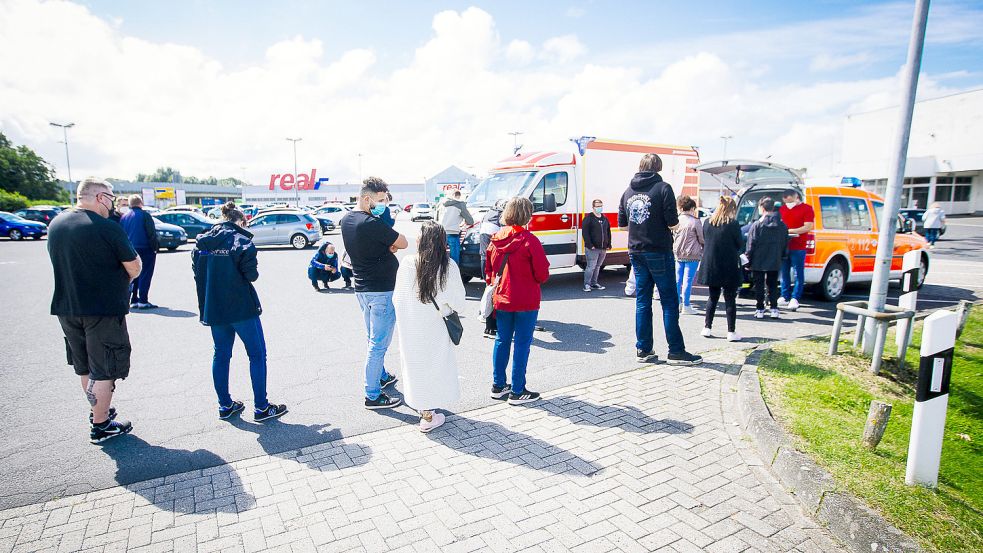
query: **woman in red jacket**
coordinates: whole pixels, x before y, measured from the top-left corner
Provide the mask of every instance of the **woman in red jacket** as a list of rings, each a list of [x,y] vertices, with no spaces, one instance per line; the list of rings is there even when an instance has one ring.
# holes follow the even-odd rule
[[[549,278],[549,265],[541,241],[524,227],[530,223],[534,207],[529,199],[516,197],[509,200],[501,216],[502,229],[493,236],[487,254],[485,269],[486,282],[491,284],[501,268],[505,267],[493,297],[497,320],[498,330],[493,351],[493,384],[491,397],[495,399],[507,399],[511,405],[527,403],[540,399],[540,394],[526,389],[526,368],[541,299],[540,285]],[[512,356],[512,385],[507,384],[506,373],[510,352]]]

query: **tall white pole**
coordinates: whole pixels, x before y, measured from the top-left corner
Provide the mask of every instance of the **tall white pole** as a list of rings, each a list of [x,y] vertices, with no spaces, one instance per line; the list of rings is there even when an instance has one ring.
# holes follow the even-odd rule
[[[722,159],[726,160],[727,158],[727,151],[728,141],[734,137],[731,135],[726,135],[728,136],[723,136],[719,137],[723,140],[723,155]]]
[[[51,122],[48,123],[52,126],[59,127],[63,130],[63,142],[65,146],[66,160],[66,165],[68,177],[68,182],[74,182],[71,176],[71,172],[69,150],[69,145],[67,137],[67,129],[73,127],[75,123],[71,122],[66,124],[62,124]]]
[[[900,107],[901,116],[895,137],[893,154],[888,184],[884,197],[885,204],[882,211],[885,221],[879,221],[879,234],[875,262],[875,266],[869,299],[869,308],[875,311],[882,312],[886,303],[898,216],[903,187],[903,180],[913,112],[928,16],[930,0],[916,0],[914,18],[907,56],[907,62],[902,75],[902,99]],[[864,330],[863,351],[868,354],[874,353],[875,338],[879,325],[871,324]]]
[[[303,139],[301,138],[285,138],[293,143],[294,163],[294,177],[295,203],[295,207],[299,207],[299,193],[298,178],[297,155],[297,143]]]

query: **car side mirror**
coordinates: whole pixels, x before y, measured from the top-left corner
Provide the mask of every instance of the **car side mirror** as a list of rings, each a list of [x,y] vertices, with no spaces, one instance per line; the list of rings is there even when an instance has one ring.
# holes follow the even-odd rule
[[[543,211],[548,212],[555,212],[557,209],[555,194],[549,193],[544,195]]]

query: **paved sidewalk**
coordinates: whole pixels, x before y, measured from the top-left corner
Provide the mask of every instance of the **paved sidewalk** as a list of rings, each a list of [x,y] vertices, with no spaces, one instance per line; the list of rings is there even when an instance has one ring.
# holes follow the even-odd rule
[[[500,404],[450,417],[444,427],[424,436],[413,425],[356,436],[274,456],[266,456],[0,512],[0,551],[276,551],[457,552],[480,551],[824,551],[841,550],[826,533],[803,515],[794,499],[782,490],[733,421],[732,398],[743,353],[737,349],[710,354],[704,366],[679,368],[657,365],[560,390],[538,404],[516,407]]]

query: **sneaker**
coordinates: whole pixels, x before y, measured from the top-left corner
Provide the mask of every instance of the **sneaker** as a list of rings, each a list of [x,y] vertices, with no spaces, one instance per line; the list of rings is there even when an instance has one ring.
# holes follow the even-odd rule
[[[774,319],[776,319],[780,317],[780,313],[779,309],[775,308],[774,308],[770,310],[770,317]]]
[[[708,338],[712,337],[712,330],[709,328],[703,328],[701,332],[701,336]]]
[[[703,359],[701,356],[689,353],[684,351],[685,352],[674,354],[670,353],[668,357],[668,363],[671,365],[697,365],[702,363]]]
[[[500,400],[506,399],[509,394],[511,393],[512,389],[510,384],[506,384],[502,387],[497,387],[493,385],[490,398]]]
[[[595,290],[603,290],[607,289],[603,286],[598,284],[593,284],[595,285],[591,285],[591,288]]]
[[[646,351],[638,349],[636,351],[636,358],[638,362],[658,362],[658,357],[654,351],[650,350],[646,352]]]
[[[764,319],[765,315],[765,311],[763,310],[756,310],[755,313],[754,317],[757,319]]]
[[[788,302],[787,307],[790,311],[796,311],[800,306],[798,301],[794,298],[793,298]],[[781,305],[779,302],[779,307],[781,307]]]
[[[384,393],[380,393],[380,395],[374,400],[366,398],[364,404],[366,409],[372,410],[376,410],[390,408],[394,408],[400,405],[402,401],[400,398],[391,398]]]
[[[138,302],[134,302],[130,303],[130,309],[139,309],[140,303]]]
[[[541,395],[542,394],[526,390],[520,394],[510,393],[507,401],[511,405],[518,405],[532,402],[540,399]]]
[[[783,309],[788,307],[789,305],[789,300],[785,299],[784,297],[780,297],[777,302],[778,307]]]
[[[244,405],[242,402],[233,400],[230,406],[219,406],[219,419],[226,420],[238,413],[241,413],[244,409]]]
[[[137,306],[138,309],[154,309],[159,307],[151,303],[138,303]]]
[[[422,417],[419,424],[420,432],[427,433],[443,425],[446,419],[445,415],[435,412],[433,412],[431,421],[426,421]]]
[[[380,380],[380,389],[384,389],[388,386],[395,384],[399,379],[393,375],[388,375],[388,378],[384,378]]]
[[[115,407],[110,407],[108,413],[108,420],[115,420],[117,415],[117,411]],[[90,425],[93,423],[93,416],[90,410],[88,417]]]
[[[683,306],[682,310],[683,314],[692,315],[698,315],[699,313],[693,306],[689,305],[690,306]]]
[[[102,425],[92,425],[90,431],[90,443],[97,444],[104,442],[115,437],[125,435],[132,431],[132,424],[128,421],[117,421],[111,420]]]
[[[316,281],[312,281],[311,283],[315,291],[320,292],[321,290],[317,282]]]
[[[254,410],[254,422],[261,422],[270,419],[279,417],[288,412],[287,406],[282,404],[277,405],[272,403],[262,410]]]
[[[735,332],[728,332],[727,337],[727,341],[732,342],[737,342],[742,341],[743,337],[738,334]]]
[[[487,330],[483,332],[483,336],[486,338],[492,339],[496,339],[497,335],[497,331],[493,330]]]
[[[583,288],[583,291],[586,292],[590,292],[592,291],[592,287],[587,285],[586,284]]]

